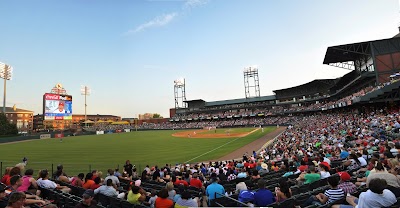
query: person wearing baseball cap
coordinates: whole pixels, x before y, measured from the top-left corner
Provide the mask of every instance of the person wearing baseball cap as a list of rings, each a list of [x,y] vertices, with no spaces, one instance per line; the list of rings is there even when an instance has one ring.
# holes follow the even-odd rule
[[[357,189],[357,187],[349,180],[351,180],[351,176],[346,172],[339,172],[340,180],[340,184],[339,182],[338,188],[341,188],[345,193],[346,194],[350,194],[354,193]]]
[[[325,162],[321,162],[319,165],[320,175],[321,175],[321,179],[327,178],[331,176],[330,171],[329,173],[330,168],[329,164]]]
[[[85,208],[89,207],[91,208],[95,208],[97,207],[97,203],[94,199],[93,201],[94,195],[95,195],[93,190],[89,189],[86,189],[82,196],[82,201],[74,207],[77,208]]]

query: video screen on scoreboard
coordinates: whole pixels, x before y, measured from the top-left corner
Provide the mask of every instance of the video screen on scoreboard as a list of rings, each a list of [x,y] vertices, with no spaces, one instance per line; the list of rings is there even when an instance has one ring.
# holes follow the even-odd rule
[[[68,95],[49,94],[45,94],[44,97],[44,116],[45,120],[72,120],[72,96]]]

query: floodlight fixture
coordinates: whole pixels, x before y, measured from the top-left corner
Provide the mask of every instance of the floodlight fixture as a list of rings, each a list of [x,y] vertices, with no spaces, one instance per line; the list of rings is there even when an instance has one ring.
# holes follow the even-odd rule
[[[81,88],[81,95],[87,95],[87,96],[91,94],[91,89],[87,86],[82,85]]]
[[[175,80],[174,81],[174,85],[177,86],[183,86],[185,83],[185,79],[183,78],[179,78]]]
[[[12,77],[13,67],[4,63],[0,62],[0,78],[4,79],[4,83],[3,100],[3,112],[5,115],[6,111],[6,81],[8,80],[12,80]]]
[[[81,95],[84,95],[85,99],[85,123],[87,120],[87,96],[89,96],[91,94],[91,90],[88,86],[84,85],[81,85]]]
[[[13,67],[10,66],[4,63],[0,62],[0,78],[7,80],[12,80],[12,77]]]
[[[258,66],[256,65],[252,65],[254,66],[249,66],[244,68],[243,71],[244,77],[245,95],[246,99],[253,97],[260,97],[259,77],[258,74]],[[252,89],[254,89],[254,94],[251,93]]]
[[[175,80],[174,81],[174,93],[175,105],[175,109],[182,108],[186,108],[186,95],[185,84],[186,86],[185,79],[183,78],[179,78]]]
[[[252,65],[254,66],[249,66],[244,68],[243,71],[243,72],[247,73],[251,73],[259,71],[258,70],[258,66],[256,65]]]

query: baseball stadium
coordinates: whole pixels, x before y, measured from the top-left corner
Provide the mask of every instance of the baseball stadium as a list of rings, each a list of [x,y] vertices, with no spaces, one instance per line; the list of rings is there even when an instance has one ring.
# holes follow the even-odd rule
[[[21,135],[0,137],[0,207],[63,207],[133,208],[184,207],[262,207],[285,208],[373,207],[400,208],[400,33],[391,38],[329,46],[320,62],[334,69],[339,68],[349,70],[345,75],[334,79],[316,79],[300,85],[282,89],[275,89],[272,95],[260,95],[259,67],[253,66],[244,68],[243,75],[245,94],[244,98],[212,101],[200,99],[190,100],[186,99],[186,87],[191,84],[184,79],[176,79],[173,85],[175,106],[171,106],[169,118],[151,119],[144,121],[133,119],[123,119],[109,115],[72,115],[72,97],[60,83],[48,92],[43,92],[43,113],[33,117],[33,112],[16,108],[5,108],[0,118],[0,124],[11,123],[26,114],[31,120],[26,123],[14,123]],[[10,66],[0,63],[5,75]],[[86,85],[81,91],[84,96],[89,94]],[[28,131],[34,127],[41,130]]]
[[[31,191],[41,191],[41,197],[62,207],[72,206],[87,190],[94,189],[100,207],[149,207],[145,199],[138,203],[131,201],[132,184],[139,187],[145,197],[153,191],[161,191],[165,187],[176,194],[185,189],[197,200],[199,206],[247,206],[251,202],[261,206],[280,207],[333,207],[339,204],[346,204],[345,192],[357,198],[371,186],[370,171],[381,172],[388,181],[383,180],[395,199],[386,207],[399,207],[400,180],[388,179],[398,176],[400,144],[398,140],[400,126],[399,121],[400,79],[400,35],[393,38],[332,46],[327,48],[323,64],[350,69],[348,73],[337,79],[314,80],[304,84],[274,91],[274,95],[259,96],[258,69],[250,67],[244,70],[246,96],[254,92],[255,96],[237,99],[207,102],[202,99],[186,101],[185,81],[177,80],[174,84],[176,107],[171,109],[171,118],[159,123],[123,123],[93,122],[84,126],[82,132],[63,132],[64,137],[50,139],[58,134],[57,130],[47,138],[1,143],[2,160],[1,167],[4,186],[14,187],[16,182],[12,178],[22,174],[40,175]],[[96,193],[102,182],[91,180],[95,178],[116,179],[117,196]],[[341,190],[337,198],[332,199],[329,190]],[[261,199],[257,197],[258,190],[272,194]],[[47,186],[44,180],[51,180],[57,187]],[[127,192],[127,200],[120,196]],[[251,195],[246,195],[250,190],[254,190]],[[24,181],[24,177],[17,181]]]

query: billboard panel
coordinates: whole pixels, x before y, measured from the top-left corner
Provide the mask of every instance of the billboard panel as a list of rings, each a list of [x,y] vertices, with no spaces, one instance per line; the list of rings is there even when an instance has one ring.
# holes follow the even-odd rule
[[[44,96],[44,119],[47,120],[72,120],[72,96],[68,95],[63,95],[47,93]]]

